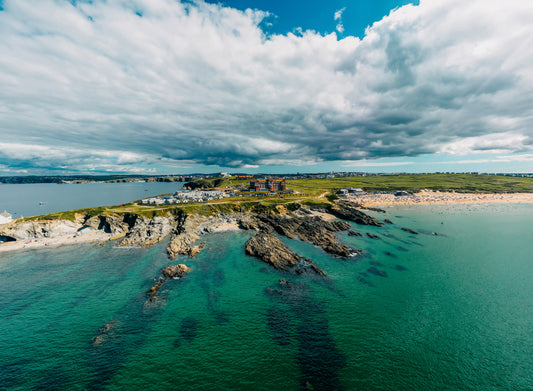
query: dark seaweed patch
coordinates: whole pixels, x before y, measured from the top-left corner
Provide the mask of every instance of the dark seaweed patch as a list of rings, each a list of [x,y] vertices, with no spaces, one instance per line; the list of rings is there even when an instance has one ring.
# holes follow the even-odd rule
[[[269,308],[267,312],[267,322],[268,328],[274,340],[281,346],[285,346],[291,344],[291,327],[290,314],[285,310],[278,306],[274,306]]]
[[[376,267],[370,267],[368,270],[368,272],[374,275],[382,277],[388,277],[387,273],[385,271],[377,269]]]
[[[407,268],[401,265],[395,265],[395,269],[399,271],[404,271],[408,270]]]
[[[187,317],[182,320],[179,333],[182,338],[189,342],[190,342],[196,338],[198,331],[198,323],[196,319],[192,317]]]

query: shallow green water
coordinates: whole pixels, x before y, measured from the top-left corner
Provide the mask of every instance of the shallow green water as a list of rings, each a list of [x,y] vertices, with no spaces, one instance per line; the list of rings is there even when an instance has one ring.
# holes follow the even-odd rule
[[[533,217],[533,205],[482,205],[478,206],[392,208],[378,218],[390,218],[395,224],[381,228],[354,226],[355,231],[378,233],[380,240],[339,234],[340,241],[366,251],[364,255],[345,261],[324,254],[322,250],[307,243],[283,239],[290,246],[328,272],[328,278],[288,275],[274,271],[256,259],[245,256],[243,249],[250,232],[222,233],[205,236],[209,249],[192,260],[181,258],[177,262],[188,264],[193,269],[185,278],[166,282],[157,301],[148,302],[145,293],[166,263],[165,244],[145,249],[82,246],[32,250],[0,255],[0,352],[0,388],[11,390],[42,389],[132,389],[147,390],[266,389],[433,390],[525,390],[533,388],[533,283],[533,240],[529,227]],[[405,226],[424,233],[415,236],[399,229]],[[371,266],[386,273],[387,278],[369,273]],[[279,284],[280,277],[292,281],[289,289]]]

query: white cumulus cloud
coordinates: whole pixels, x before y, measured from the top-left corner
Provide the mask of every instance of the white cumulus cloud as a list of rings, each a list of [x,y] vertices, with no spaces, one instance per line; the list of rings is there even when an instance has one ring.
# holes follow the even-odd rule
[[[17,170],[62,167],[85,170],[89,161],[95,167],[109,165],[131,169],[139,165],[184,163],[241,167],[292,162],[320,162],[421,155],[440,152],[467,153],[479,151],[522,152],[533,151],[533,50],[533,7],[524,0],[494,1],[422,0],[419,6],[408,5],[395,10],[367,30],[364,39],[323,35],[310,31],[294,34],[266,36],[259,26],[266,12],[248,10],[244,12],[200,1],[183,3],[173,0],[98,0],[74,3],[57,0],[4,0],[0,18],[0,132],[1,140],[0,163]],[[335,12],[335,20],[342,22],[342,10]]]

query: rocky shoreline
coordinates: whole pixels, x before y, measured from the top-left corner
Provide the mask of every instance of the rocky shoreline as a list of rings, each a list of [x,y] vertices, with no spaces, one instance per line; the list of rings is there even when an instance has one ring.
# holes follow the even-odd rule
[[[280,241],[278,235],[311,243],[321,248],[327,253],[344,260],[359,254],[361,250],[348,247],[337,240],[335,234],[344,231],[351,235],[357,235],[351,228],[349,221],[364,225],[383,226],[382,222],[368,215],[349,202],[342,201],[325,207],[304,206],[299,203],[292,203],[289,208],[274,208],[251,212],[236,212],[206,216],[198,214],[186,214],[182,209],[175,209],[166,216],[147,217],[132,213],[117,214],[109,213],[94,216],[88,215],[75,215],[74,221],[60,220],[42,220],[15,222],[0,226],[0,236],[12,242],[0,244],[0,251],[10,249],[11,244],[28,245],[39,243],[40,245],[69,243],[69,240],[78,239],[77,243],[90,238],[99,243],[104,243],[113,240],[116,247],[131,246],[152,246],[169,237],[167,252],[170,260],[174,260],[179,255],[193,257],[203,250],[206,242],[201,242],[202,234],[221,230],[234,229],[249,230],[257,232],[246,243],[244,250],[246,254],[255,257],[278,270],[295,274],[309,273],[325,277],[326,273],[311,260],[300,256]],[[163,269],[156,283],[147,293],[152,301],[166,280],[183,277],[189,270],[188,265],[169,265]]]

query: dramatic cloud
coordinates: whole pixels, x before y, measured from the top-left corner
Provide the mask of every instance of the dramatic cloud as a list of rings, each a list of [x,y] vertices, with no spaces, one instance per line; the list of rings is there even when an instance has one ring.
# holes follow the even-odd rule
[[[243,167],[368,159],[438,153],[502,152],[508,154],[533,150],[533,28],[533,8],[526,0],[492,1],[429,0],[397,9],[368,29],[363,40],[353,37],[339,39],[335,33],[324,36],[308,30],[298,34],[265,36],[259,25],[268,14],[250,10],[243,12],[219,5],[161,0],[95,0],[91,2],[54,0],[4,0],[0,18],[0,165],[14,170],[63,168],[70,170],[139,170],[143,167],[197,164]],[[342,9],[334,17],[342,22]]]

